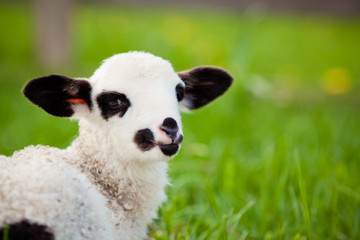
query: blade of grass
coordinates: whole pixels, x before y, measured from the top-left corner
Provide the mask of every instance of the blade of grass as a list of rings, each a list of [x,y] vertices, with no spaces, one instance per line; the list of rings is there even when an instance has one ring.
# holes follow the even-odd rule
[[[309,209],[307,202],[307,198],[304,179],[302,175],[301,167],[298,150],[295,150],[294,155],[295,160],[296,164],[297,173],[298,177],[298,181],[300,193],[302,208],[306,226],[308,234],[309,239],[313,239],[313,233],[311,224],[311,220],[310,216]]]
[[[8,240],[9,230],[9,226],[6,224],[3,229],[3,234],[2,239],[4,240]]]

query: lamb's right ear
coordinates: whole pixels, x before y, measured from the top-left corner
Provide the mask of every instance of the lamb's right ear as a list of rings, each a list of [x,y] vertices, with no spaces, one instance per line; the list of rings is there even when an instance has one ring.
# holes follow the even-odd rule
[[[91,97],[91,87],[89,82],[85,80],[78,80],[59,75],[50,75],[48,76],[40,77],[32,80],[26,85],[23,91],[24,94],[31,102],[45,110],[49,114],[60,117],[71,117],[75,112],[76,106],[85,106],[89,112],[92,106]]]

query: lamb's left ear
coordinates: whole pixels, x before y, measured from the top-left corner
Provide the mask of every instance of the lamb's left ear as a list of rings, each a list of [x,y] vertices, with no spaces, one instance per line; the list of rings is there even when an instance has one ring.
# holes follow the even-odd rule
[[[224,70],[220,68],[207,66],[202,66],[178,73],[179,77],[185,82],[185,86],[184,97],[182,103],[189,109],[196,109],[201,107],[207,104],[215,99],[221,95],[229,88],[232,83],[233,79],[229,73]]]
[[[75,109],[79,110],[78,106],[85,107],[88,112],[91,108],[92,104],[91,99],[91,87],[89,82],[85,80],[78,80],[59,75],[50,75],[31,80],[25,87],[23,91],[24,94],[31,102],[40,107],[50,114],[59,117],[71,117],[75,113]]]

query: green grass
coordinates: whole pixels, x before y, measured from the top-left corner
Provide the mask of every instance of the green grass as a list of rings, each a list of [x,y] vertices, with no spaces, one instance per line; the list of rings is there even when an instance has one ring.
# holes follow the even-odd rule
[[[8,240],[8,230],[9,230],[7,225],[5,225],[2,231],[2,237],[1,235],[2,238],[0,239],[7,240]]]
[[[360,78],[360,18],[339,18],[323,15],[304,15],[220,12],[216,10],[152,8],[123,8],[115,6],[79,5],[75,8],[72,27],[72,59],[66,66],[50,68],[41,67],[36,61],[33,48],[34,30],[29,6],[0,3],[0,10],[0,115],[0,153],[10,155],[16,150],[30,144],[44,144],[65,148],[77,134],[77,123],[49,116],[26,101],[20,91],[25,82],[37,76],[56,73],[72,76],[90,76],[103,59],[115,53],[136,50],[148,51],[170,60],[178,71],[202,64],[219,65],[229,70],[235,76],[235,83],[227,94],[207,108],[183,116],[185,139],[180,153],[170,164],[170,175],[172,186],[167,189],[168,200],[159,211],[159,217],[150,227],[150,235],[155,239],[360,239],[360,96],[359,92]],[[346,86],[340,95],[333,95],[323,84]],[[339,68],[346,73],[335,75],[335,83],[325,74]]]

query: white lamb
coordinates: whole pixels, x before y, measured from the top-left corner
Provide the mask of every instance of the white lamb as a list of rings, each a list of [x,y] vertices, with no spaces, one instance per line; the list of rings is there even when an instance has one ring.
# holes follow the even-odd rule
[[[224,93],[232,83],[232,78],[225,70],[213,67],[199,67],[176,74],[169,62],[148,53],[138,52],[113,55],[98,68],[90,79],[73,79],[58,75],[52,75],[34,79],[25,86],[24,93],[29,100],[52,115],[79,119],[79,135],[68,148],[63,150],[45,146],[30,146],[9,157],[0,156],[0,240],[6,231],[10,239],[30,239],[32,235],[37,239],[144,239],[147,235],[147,226],[157,214],[157,209],[166,198],[164,188],[168,183],[167,172],[167,161],[176,155],[183,139],[180,110],[200,108]]]

